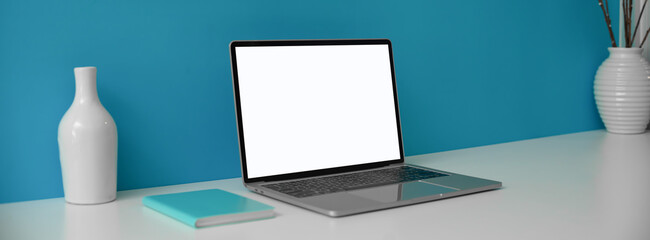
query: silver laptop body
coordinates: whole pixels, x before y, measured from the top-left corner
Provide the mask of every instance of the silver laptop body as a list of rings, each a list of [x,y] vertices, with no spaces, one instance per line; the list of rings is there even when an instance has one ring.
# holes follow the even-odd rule
[[[337,217],[429,201],[501,188],[501,182],[407,164],[404,160],[391,42],[387,39],[361,39],[357,40],[288,40],[266,41],[232,41],[230,50],[243,182],[246,188],[257,193],[333,217]],[[347,184],[342,187],[331,187],[330,179]],[[378,182],[362,182],[368,179]]]

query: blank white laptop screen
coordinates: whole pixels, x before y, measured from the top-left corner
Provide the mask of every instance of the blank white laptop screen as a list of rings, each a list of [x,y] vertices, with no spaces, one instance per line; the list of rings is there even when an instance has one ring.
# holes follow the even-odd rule
[[[242,128],[248,177],[253,178],[383,161],[400,159],[400,151],[388,44],[364,45],[284,46],[249,46],[235,47],[240,99]]]

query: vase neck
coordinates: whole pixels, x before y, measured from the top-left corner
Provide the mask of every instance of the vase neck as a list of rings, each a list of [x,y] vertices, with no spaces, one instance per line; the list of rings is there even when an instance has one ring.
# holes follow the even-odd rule
[[[642,48],[618,48],[610,47],[608,49],[610,53],[610,57],[619,58],[640,58],[643,50]]]
[[[74,69],[76,89],[74,103],[78,104],[82,104],[99,103],[99,101],[96,84],[96,67],[81,67]]]

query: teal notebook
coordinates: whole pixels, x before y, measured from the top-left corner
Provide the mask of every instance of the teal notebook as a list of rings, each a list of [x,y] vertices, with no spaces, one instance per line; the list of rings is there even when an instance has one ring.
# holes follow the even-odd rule
[[[148,196],[144,197],[142,201],[144,205],[150,208],[195,228],[213,225],[220,225],[262,219],[270,218],[274,217],[273,207],[248,198],[218,189],[205,190],[159,195]]]

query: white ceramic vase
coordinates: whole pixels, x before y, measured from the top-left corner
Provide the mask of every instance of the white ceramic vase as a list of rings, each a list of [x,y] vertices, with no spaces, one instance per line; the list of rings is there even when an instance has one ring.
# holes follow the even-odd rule
[[[101,103],[98,97],[96,83],[96,75],[97,69],[93,67],[74,68],[76,87],[76,93],[72,104],[61,120],[58,130],[58,139],[65,197],[66,202],[77,204],[96,204],[109,202],[115,200],[116,196],[117,164],[117,132],[114,120]]]
[[[609,47],[610,56],[599,67],[595,77],[594,86],[594,93],[598,110],[608,132],[622,134],[635,134],[645,132],[647,126],[650,119],[650,67],[647,61],[641,56],[643,48],[619,48]]]

